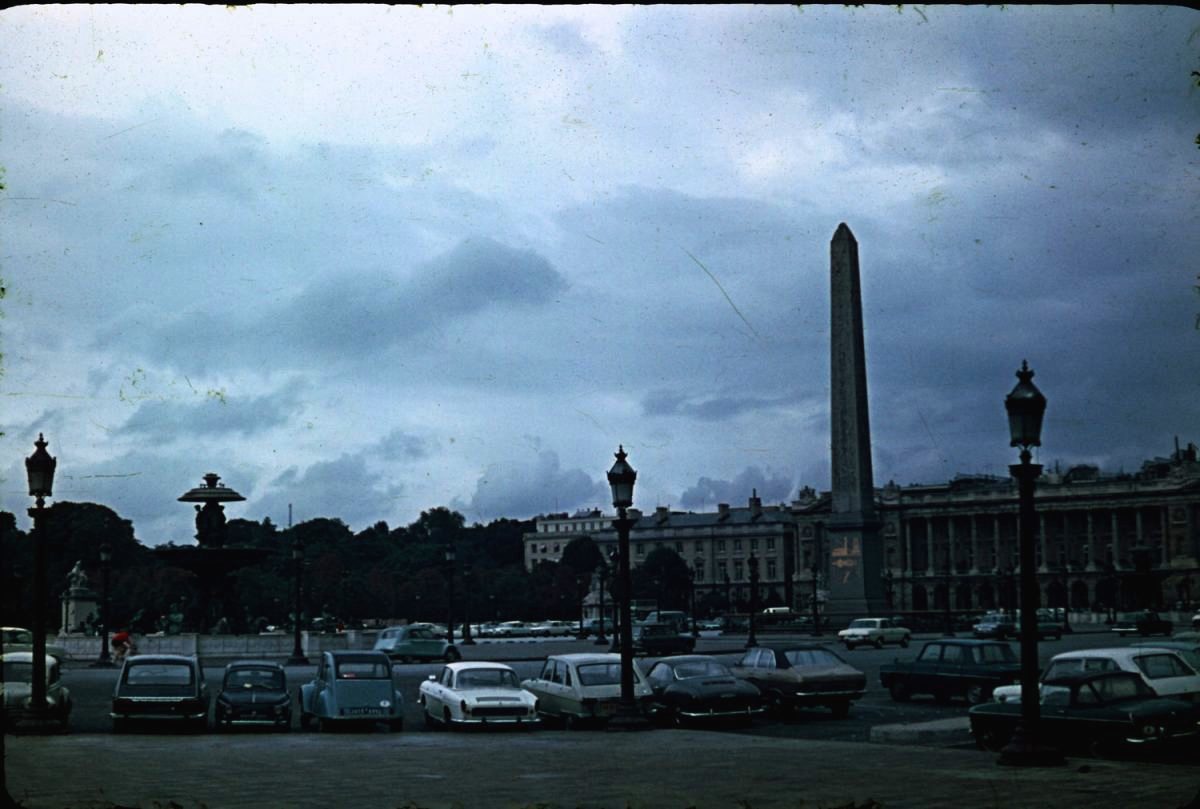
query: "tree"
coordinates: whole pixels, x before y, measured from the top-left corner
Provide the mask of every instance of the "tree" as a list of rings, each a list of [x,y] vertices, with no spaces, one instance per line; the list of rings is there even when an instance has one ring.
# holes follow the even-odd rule
[[[658,601],[658,609],[671,609],[686,608],[690,584],[687,564],[674,550],[667,548],[655,548],[646,557],[645,561],[637,569],[634,584],[635,597],[652,598]]]
[[[584,535],[571,540],[563,550],[560,563],[577,575],[588,577],[603,563],[603,556],[597,544],[588,536]]]

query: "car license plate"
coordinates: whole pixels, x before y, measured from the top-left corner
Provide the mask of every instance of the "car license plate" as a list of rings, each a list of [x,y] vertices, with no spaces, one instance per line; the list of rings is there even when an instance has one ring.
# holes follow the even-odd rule
[[[378,707],[354,707],[346,709],[346,715],[356,715],[360,716],[365,715],[382,715],[385,713],[385,709]]]

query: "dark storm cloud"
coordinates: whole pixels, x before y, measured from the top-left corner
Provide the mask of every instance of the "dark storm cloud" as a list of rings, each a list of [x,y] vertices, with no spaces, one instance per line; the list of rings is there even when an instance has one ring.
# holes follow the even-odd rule
[[[120,434],[137,435],[156,442],[164,442],[179,438],[182,430],[190,437],[230,434],[250,435],[289,423],[303,409],[295,386],[283,390],[257,397],[236,396],[219,391],[197,392],[197,401],[153,401],[142,403],[129,419],[116,431]]]
[[[705,421],[719,421],[758,411],[793,406],[797,397],[788,395],[773,397],[728,396],[688,400],[689,396],[662,391],[649,393],[643,400],[643,414],[649,416],[669,416],[682,415]]]
[[[699,510],[703,509],[712,510],[719,503],[726,503],[737,508],[746,505],[750,496],[756,491],[763,504],[790,502],[795,493],[793,480],[790,476],[766,472],[754,466],[746,468],[731,481],[701,477],[696,484],[684,490],[680,502],[684,508]]]
[[[279,515],[287,515],[289,503],[293,506],[294,519],[298,521],[322,517],[340,519],[352,527],[366,525],[387,517],[394,509],[394,501],[403,494],[403,485],[389,481],[384,474],[369,467],[364,453],[344,454],[334,460],[317,462],[303,469],[291,467],[271,480],[266,494],[252,503],[247,509],[250,513],[267,515],[279,523]]]
[[[381,440],[378,446],[378,454],[385,460],[414,460],[429,457],[431,449],[430,442],[423,438],[406,433],[400,430],[394,430]]]
[[[497,517],[527,518],[534,515],[594,506],[605,502],[610,495],[605,482],[595,480],[580,469],[562,469],[558,453],[548,450],[538,452],[532,463],[491,464],[477,481],[475,491],[468,502],[455,500],[453,506],[473,518],[485,521]]]

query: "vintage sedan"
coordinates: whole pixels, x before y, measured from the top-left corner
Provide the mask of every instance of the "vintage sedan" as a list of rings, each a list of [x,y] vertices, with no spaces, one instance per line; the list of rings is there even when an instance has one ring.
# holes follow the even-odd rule
[[[631,627],[634,655],[657,656],[688,654],[694,650],[696,640],[689,634],[680,633],[673,624],[662,623],[643,623]]]
[[[204,678],[203,668],[198,658],[178,655],[136,655],[125,659],[112,697],[110,715],[114,732],[125,730],[131,722],[157,722],[181,725],[193,730],[202,731],[208,727],[209,691]]]
[[[385,721],[392,731],[403,729],[403,696],[394,684],[391,661],[385,653],[374,651],[326,651],[321,654],[314,679],[301,687],[298,700],[301,728],[306,729],[314,725],[321,731],[353,725],[372,725]]]
[[[996,612],[985,614],[971,627],[975,638],[994,638],[1002,640],[1008,637],[1013,637],[1017,634],[1018,628],[1015,620],[1004,613]]]
[[[0,666],[4,675],[0,680],[0,696],[3,700],[4,712],[4,721],[7,726],[14,726],[30,716],[32,703],[33,653],[17,651],[0,655]],[[50,719],[59,723],[63,729],[67,728],[73,704],[69,690],[62,682],[59,661],[48,653],[45,659],[46,701]]]
[[[1051,659],[1042,676],[1042,682],[1074,674],[1122,671],[1140,675],[1145,683],[1159,695],[1194,701],[1200,700],[1200,675],[1189,664],[1183,651],[1167,648],[1171,641],[1162,641],[1119,647],[1080,650],[1058,654]],[[1019,702],[1021,697],[1019,684],[995,688],[992,699],[1002,702]]]
[[[216,698],[214,716],[216,726],[220,728],[235,724],[263,724],[286,730],[290,728],[292,713],[292,700],[287,688],[285,669],[280,664],[266,661],[236,661],[226,665],[221,689]]]
[[[460,660],[461,654],[455,645],[449,642],[443,634],[439,635],[431,625],[421,624],[391,627],[381,631],[372,650],[385,653],[389,658],[404,663],[411,661],[430,661],[443,660],[449,662]]]
[[[15,652],[32,652],[33,644],[33,632],[29,629],[17,627],[0,627],[0,634],[3,640],[2,647],[4,653]],[[64,663],[68,657],[65,647],[47,641],[45,652],[56,659],[60,665]]]
[[[880,669],[880,680],[894,701],[906,701],[914,694],[932,694],[937,701],[945,701],[958,696],[964,697],[969,704],[977,704],[987,701],[995,688],[1017,682],[1020,676],[1020,663],[1010,645],[1006,642],[965,639],[944,639],[926,643],[915,660],[884,664]]]
[[[1079,673],[1042,682],[1038,731],[1039,739],[1063,749],[1079,749],[1095,755],[1122,748],[1159,747],[1193,739],[1200,733],[1200,707],[1177,699],[1160,697],[1135,674],[1127,672]],[[998,750],[1008,743],[1021,717],[1021,704],[992,702],[972,707],[969,712],[971,730],[978,744],[985,749]]]
[[[442,726],[447,728],[469,725],[517,725],[532,726],[538,724],[537,698],[522,687],[513,669],[505,664],[492,662],[456,662],[445,665],[439,674],[431,676],[419,686],[418,700],[421,705],[426,727]]]
[[[548,656],[538,676],[523,681],[521,685],[538,699],[538,713],[544,718],[560,722],[568,728],[586,726],[603,727],[616,712],[621,692],[621,659],[618,653],[578,653]],[[636,661],[633,666],[634,698],[639,707],[651,696],[651,690]]]
[[[1155,634],[1170,636],[1173,631],[1173,625],[1171,621],[1164,618],[1154,611],[1143,611],[1122,614],[1112,626],[1112,632],[1120,636],[1136,634],[1143,636],[1148,636]]]
[[[646,713],[653,719],[669,724],[680,725],[689,722],[735,720],[750,724],[754,716],[763,712],[761,693],[757,687],[747,681],[736,678],[726,666],[712,657],[700,655],[684,655],[665,658],[656,662],[646,675],[653,693],[646,705]]]
[[[838,637],[848,651],[860,645],[872,645],[876,648],[882,648],[885,643],[895,643],[904,648],[908,647],[911,637],[911,631],[888,618],[860,618],[852,621],[847,628],[838,632]]]
[[[731,670],[734,676],[747,680],[760,690],[769,712],[782,713],[798,707],[828,707],[838,719],[847,716],[852,702],[862,697],[866,686],[866,675],[847,663],[834,652],[820,645],[790,645],[786,646],[762,646],[749,649]]]

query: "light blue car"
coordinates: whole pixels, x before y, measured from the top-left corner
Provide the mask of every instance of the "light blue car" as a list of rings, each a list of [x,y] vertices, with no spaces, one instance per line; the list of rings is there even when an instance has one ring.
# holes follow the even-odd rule
[[[369,725],[385,721],[393,732],[403,728],[403,696],[396,688],[392,674],[392,664],[386,654],[374,651],[327,651],[321,654],[315,679],[301,687],[298,700],[300,707],[300,727],[305,730],[315,724],[318,730],[327,730],[335,726]]]
[[[431,626],[426,624],[416,624],[404,626],[390,627],[381,631],[373,650],[385,653],[390,659],[405,663],[412,661],[438,661],[453,662],[461,659],[460,651],[443,636],[437,634]]]

